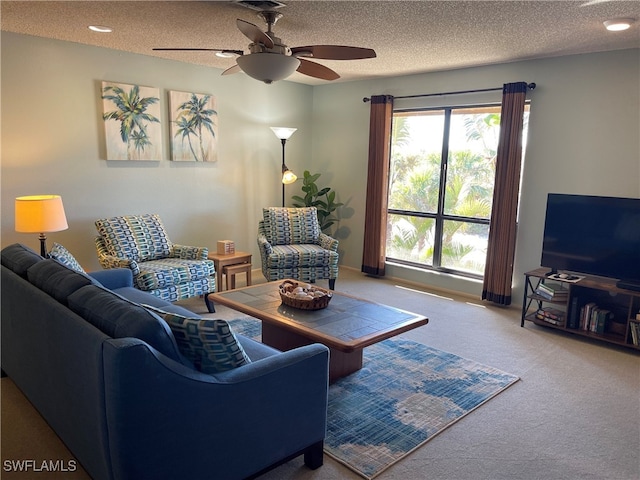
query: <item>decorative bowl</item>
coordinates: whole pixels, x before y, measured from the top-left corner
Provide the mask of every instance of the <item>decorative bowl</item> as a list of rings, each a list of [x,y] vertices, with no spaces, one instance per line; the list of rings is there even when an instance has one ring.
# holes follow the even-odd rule
[[[297,282],[289,280],[285,280],[279,287],[280,296],[283,304],[296,308],[306,310],[319,310],[327,307],[333,295],[330,291],[316,286],[301,282]]]

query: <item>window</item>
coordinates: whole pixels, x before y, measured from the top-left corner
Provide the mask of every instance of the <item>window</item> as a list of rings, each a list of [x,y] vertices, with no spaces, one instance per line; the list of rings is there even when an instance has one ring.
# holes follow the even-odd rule
[[[495,165],[500,125],[500,104],[469,107],[451,107],[394,112],[392,129],[386,250],[388,261],[479,278],[484,274],[495,174]],[[526,139],[529,105],[525,108],[523,140]]]

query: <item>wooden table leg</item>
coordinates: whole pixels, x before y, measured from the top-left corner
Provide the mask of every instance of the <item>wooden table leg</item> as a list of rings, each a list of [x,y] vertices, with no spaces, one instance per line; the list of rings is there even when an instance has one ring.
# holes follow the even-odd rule
[[[351,352],[343,352],[330,347],[329,374],[329,383],[333,383],[337,380],[361,369],[363,364],[363,348],[357,349]],[[284,351],[318,342],[309,339],[303,336],[263,321],[262,324],[262,343]]]

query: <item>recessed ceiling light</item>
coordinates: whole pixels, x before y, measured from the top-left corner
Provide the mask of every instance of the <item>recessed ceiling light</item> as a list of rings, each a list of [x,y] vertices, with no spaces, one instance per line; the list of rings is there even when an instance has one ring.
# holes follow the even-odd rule
[[[612,31],[622,31],[628,29],[635,21],[635,19],[629,18],[617,18],[609,20],[603,22],[607,30]]]
[[[114,30],[110,27],[97,25],[90,25],[88,28],[92,31],[102,33],[110,33]]]

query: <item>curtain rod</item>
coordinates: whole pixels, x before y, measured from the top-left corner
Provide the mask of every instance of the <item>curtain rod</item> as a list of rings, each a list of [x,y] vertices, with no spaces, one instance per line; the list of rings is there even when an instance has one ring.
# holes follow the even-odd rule
[[[461,94],[476,93],[494,91],[501,91],[505,87],[497,87],[495,88],[480,89],[448,92],[436,93],[428,94],[424,94],[404,96],[399,96],[393,98],[395,99],[400,99],[415,98],[437,96],[452,95]],[[532,90],[536,88],[536,83],[528,83],[527,87]],[[363,100],[365,103],[370,101],[370,97],[364,97]]]

